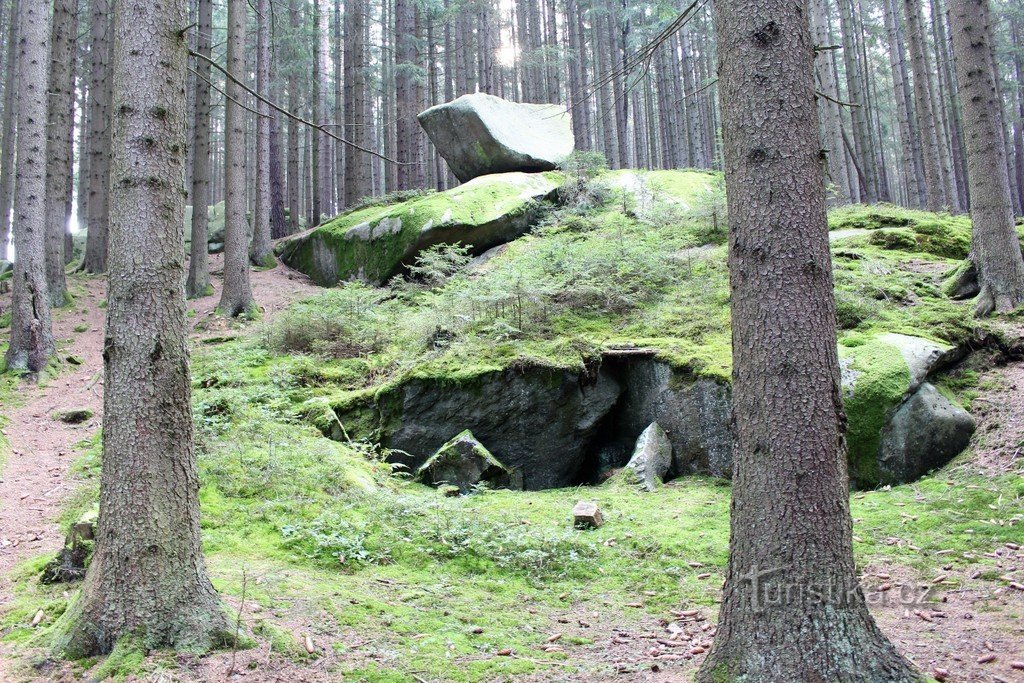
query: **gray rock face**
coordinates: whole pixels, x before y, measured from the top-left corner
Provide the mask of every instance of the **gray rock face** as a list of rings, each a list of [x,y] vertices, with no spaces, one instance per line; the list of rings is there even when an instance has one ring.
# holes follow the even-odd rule
[[[639,484],[648,491],[653,491],[669,472],[672,466],[672,445],[665,431],[655,422],[646,428],[638,438],[632,455],[626,466],[627,471],[631,471]]]
[[[943,465],[966,448],[976,428],[976,422],[965,410],[951,402],[932,385],[926,382],[896,411],[883,431],[878,457],[880,473],[883,480],[902,482],[911,481],[934,469]]]
[[[462,96],[453,101],[433,107],[419,114],[418,119],[428,136],[459,180],[465,182],[482,175],[515,171],[532,172],[554,170],[574,151],[574,144],[570,116],[560,105],[513,103],[491,95],[477,93]]]
[[[418,474],[425,480],[434,485],[446,484],[457,487],[460,493],[467,493],[475,486],[485,482],[496,487],[508,487],[513,478],[511,472],[491,454],[489,450],[475,438],[471,431],[465,430],[447,442],[419,468]]]
[[[702,473],[720,477],[731,476],[731,389],[708,379],[686,380],[677,377],[667,364],[650,359],[639,359],[630,362],[623,371],[624,396],[622,402],[621,424],[624,432],[637,435],[653,421],[658,423],[667,434],[672,447],[672,466],[670,474],[674,476],[691,473]]]
[[[599,373],[596,378],[588,379],[572,372],[545,368],[526,368],[485,374],[466,384],[453,387],[426,380],[414,380],[379,398],[376,407],[380,426],[380,443],[388,448],[403,451],[409,455],[396,454],[395,460],[414,470],[455,432],[468,428],[507,469],[522,472],[523,487],[531,491],[575,484],[600,424],[623,391],[618,382],[607,373]]]

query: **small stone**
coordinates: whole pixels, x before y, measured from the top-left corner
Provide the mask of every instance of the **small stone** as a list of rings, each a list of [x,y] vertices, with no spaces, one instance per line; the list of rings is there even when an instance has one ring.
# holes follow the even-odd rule
[[[92,410],[87,408],[79,408],[55,412],[52,417],[55,420],[68,424],[80,424],[92,419],[94,414]]]
[[[588,501],[579,501],[574,507],[572,512],[574,519],[574,526],[579,529],[596,529],[603,525],[603,517],[596,503]]]

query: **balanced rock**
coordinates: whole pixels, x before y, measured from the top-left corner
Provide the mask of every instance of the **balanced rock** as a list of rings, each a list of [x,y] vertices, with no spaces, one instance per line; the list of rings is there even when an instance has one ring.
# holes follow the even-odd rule
[[[419,114],[418,119],[430,139],[457,178],[464,182],[483,175],[516,171],[531,172],[555,170],[575,150],[570,116],[561,105],[513,103],[489,94],[477,93],[462,96],[453,101],[430,108]]]
[[[656,422],[649,425],[638,438],[632,455],[626,466],[626,471],[632,473],[636,481],[647,491],[653,491],[664,478],[672,466],[672,445],[666,432]]]
[[[437,486],[457,487],[459,493],[468,493],[476,486],[482,483],[487,483],[495,486],[508,487],[514,478],[513,474],[491,454],[489,450],[475,438],[470,430],[465,430],[440,447],[435,454],[419,468],[419,475],[425,480]]]
[[[340,281],[357,278],[376,284],[382,283],[413,262],[421,251],[437,244],[463,244],[475,255],[516,239],[532,227],[552,206],[547,201],[565,180],[561,173],[507,173],[482,177],[445,192],[424,194],[398,203],[357,208],[315,228],[280,240],[275,244],[275,251],[286,265],[307,275],[320,286],[332,286]]]

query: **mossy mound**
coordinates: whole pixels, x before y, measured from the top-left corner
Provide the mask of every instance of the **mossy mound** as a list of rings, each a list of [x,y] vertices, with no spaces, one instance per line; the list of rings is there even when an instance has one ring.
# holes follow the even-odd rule
[[[461,243],[477,253],[515,239],[535,224],[551,206],[546,202],[564,181],[562,173],[506,173],[480,177],[446,192],[424,194],[396,204],[367,206],[344,213],[326,224],[280,241],[274,249],[287,265],[308,275],[319,285],[328,286],[354,278],[380,284],[399,272],[403,264],[409,264],[417,254],[434,245],[446,243]]]
[[[879,205],[854,205],[836,209],[830,214],[829,223],[831,231],[857,229],[871,231],[866,237],[868,243],[885,249],[925,253],[949,259],[963,259],[969,254],[971,239],[971,222],[969,216],[959,215],[939,214],[902,208],[892,205],[883,204]]]

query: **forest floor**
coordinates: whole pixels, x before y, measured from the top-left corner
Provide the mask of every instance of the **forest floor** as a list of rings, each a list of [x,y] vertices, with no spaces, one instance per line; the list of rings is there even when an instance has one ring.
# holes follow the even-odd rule
[[[491,597],[483,580],[475,593],[457,577],[434,576],[432,585],[420,585],[393,567],[344,574],[272,560],[259,564],[250,554],[244,568],[219,539],[209,561],[215,584],[254,633],[248,647],[202,658],[156,653],[142,660],[114,665],[58,663],[10,635],[31,631],[26,624],[0,629],[0,680],[101,680],[108,675],[131,680],[252,682],[505,680],[526,681],[690,681],[712,639],[722,567],[690,562],[691,583],[706,595],[705,601],[667,605],[657,596],[661,582],[652,577],[649,590],[625,596],[593,595],[585,581],[559,594],[564,582],[520,588],[511,601]],[[861,514],[902,518],[907,533],[876,539],[884,549],[858,562],[872,610],[884,632],[923,670],[949,681],[1024,682],[1024,672],[1013,665],[1024,660],[1024,593],[1010,585],[1024,583],[1024,550],[1015,542],[994,542],[965,554],[956,542],[975,528],[950,532],[950,546],[937,550],[914,536],[920,525],[913,504],[939,498],[952,507],[989,481],[1012,481],[1024,474],[1024,363],[984,369],[971,408],[980,425],[970,451],[936,475],[931,488],[902,487],[881,512],[873,508],[887,491],[854,494],[855,534],[863,534]],[[54,317],[62,370],[37,386],[22,384],[2,388],[6,460],[0,484],[0,613],[35,615],[36,605],[61,595],[34,585],[28,577],[63,543],[62,515],[80,483],[73,471],[84,441],[94,440],[102,418],[103,278],[75,276],[70,280],[75,302]],[[683,501],[692,496],[713,515],[707,533],[723,534],[729,489],[678,480],[640,502],[668,527],[689,509]],[[255,296],[268,320],[287,305],[317,290],[304,277],[281,266],[252,274]],[[541,493],[509,506],[510,498],[493,495],[510,525],[549,523],[579,492]],[[191,303],[197,338],[233,335],[238,326],[214,316],[218,295]],[[1024,543],[1019,498],[1005,500],[1002,493],[987,500],[980,524],[1015,527]],[[431,613],[446,630],[454,619],[464,633],[444,636],[409,611]],[[74,426],[53,419],[55,412],[88,408],[93,417]],[[604,550],[627,544],[621,529],[599,536]],[[475,655],[465,655],[460,637],[485,639]],[[420,645],[431,657],[420,671],[403,661],[417,658]],[[940,482],[951,494],[933,494]],[[594,578],[606,571],[595,561]]]

